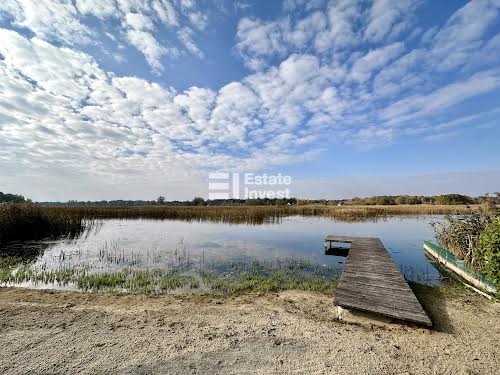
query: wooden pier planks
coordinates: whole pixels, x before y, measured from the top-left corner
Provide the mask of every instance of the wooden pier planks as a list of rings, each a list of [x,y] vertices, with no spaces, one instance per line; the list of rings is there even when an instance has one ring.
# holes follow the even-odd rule
[[[379,238],[327,236],[324,243],[345,242],[351,243],[351,247],[334,296],[334,303],[339,306],[377,313],[399,319],[431,326],[432,323],[388,253]]]

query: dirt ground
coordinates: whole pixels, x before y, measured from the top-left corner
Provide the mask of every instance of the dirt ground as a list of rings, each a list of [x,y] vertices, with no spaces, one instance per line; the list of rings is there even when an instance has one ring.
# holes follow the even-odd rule
[[[500,369],[500,304],[466,291],[446,293],[441,289],[418,286],[413,288],[436,326],[431,330],[419,327],[396,324],[381,326],[347,323],[338,320],[331,296],[313,292],[291,291],[259,295],[253,294],[226,297],[165,295],[156,297],[47,291],[7,288],[0,288],[0,373],[11,374],[96,373],[137,374],[161,373],[176,374],[228,374],[237,373],[260,374],[280,373],[295,374],[498,374]]]

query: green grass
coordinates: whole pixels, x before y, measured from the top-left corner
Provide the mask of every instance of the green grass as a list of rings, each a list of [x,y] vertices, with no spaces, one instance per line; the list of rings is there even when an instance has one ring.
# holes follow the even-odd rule
[[[315,265],[303,260],[292,259],[282,263],[278,262],[261,262],[255,261],[248,265],[237,263],[230,265],[226,271],[222,273],[211,271],[202,271],[202,277],[203,281],[212,291],[227,293],[252,292],[274,292],[293,289],[325,292],[334,291],[337,284],[337,275],[334,269]]]
[[[272,274],[264,276],[255,274],[247,274],[229,278],[212,273],[207,272],[203,273],[203,280],[207,286],[214,291],[226,293],[253,292],[274,292],[293,289],[302,290],[328,292],[333,292],[337,284],[337,278],[332,279],[321,277],[306,278],[295,276],[290,276],[278,271]]]
[[[117,272],[89,273],[86,268],[78,267],[69,267],[51,271],[34,269],[27,265],[23,265],[17,268],[0,268],[0,283],[9,283],[18,284],[24,282],[30,282],[34,284],[54,284],[60,286],[74,285],[79,289],[85,291],[109,291],[133,293],[161,293],[184,287],[192,289],[196,289],[199,285],[196,279],[191,276],[180,275],[173,271],[168,271],[160,269],[148,270],[136,270],[128,268]]]
[[[184,275],[178,270],[153,269],[149,270],[138,270],[130,267],[114,272],[90,272],[89,267],[65,267],[55,270],[47,270],[43,267],[37,268],[28,264],[21,264],[20,266],[0,268],[0,284],[17,284],[25,282],[62,286],[72,286],[84,291],[104,291],[153,294],[164,293],[178,289],[184,289],[188,291],[198,290],[201,286],[197,278],[190,275]],[[205,270],[200,271],[201,279],[206,290],[216,293],[262,292],[272,292],[293,289],[327,292],[335,289],[337,282],[337,274],[334,268],[319,266],[300,259],[292,259],[285,261],[270,261],[246,263],[233,262],[218,265],[219,269]]]
[[[180,275],[159,269],[153,270],[142,271],[126,269],[118,272],[110,273],[86,274],[78,276],[75,283],[81,289],[87,291],[97,291],[101,290],[110,291],[125,291],[131,293],[160,293],[169,291],[184,287],[195,289],[198,287],[196,280],[191,276]]]
[[[22,257],[16,256],[0,256],[0,269],[5,268],[11,267],[16,265],[20,263],[22,263],[23,259]]]

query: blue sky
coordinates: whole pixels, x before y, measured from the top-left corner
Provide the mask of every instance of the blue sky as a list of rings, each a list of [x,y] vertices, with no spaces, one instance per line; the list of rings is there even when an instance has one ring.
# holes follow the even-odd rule
[[[448,192],[479,194],[500,190],[499,116],[500,112],[500,2],[496,0],[458,1],[328,1],[324,0],[252,1],[127,0],[19,1],[5,0],[0,5],[0,190],[21,193],[36,200],[99,199],[148,199],[163,194],[169,199],[188,199],[195,195],[207,196],[207,173],[223,171],[290,174],[294,180],[291,193],[300,197],[333,198],[378,194],[436,194]]]

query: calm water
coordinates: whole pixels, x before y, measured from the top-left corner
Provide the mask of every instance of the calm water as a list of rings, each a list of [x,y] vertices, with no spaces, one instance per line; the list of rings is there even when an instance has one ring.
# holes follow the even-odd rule
[[[141,269],[181,267],[187,270],[219,269],[229,262],[276,261],[293,258],[306,260],[317,265],[341,269],[346,258],[324,255],[323,238],[329,234],[380,237],[392,258],[408,280],[436,284],[440,283],[440,273],[425,256],[422,246],[422,241],[435,238],[429,222],[438,221],[440,217],[428,216],[423,218],[407,217],[398,217],[376,222],[344,223],[325,218],[293,217],[284,219],[281,224],[256,225],[208,223],[177,221],[129,220],[106,220],[97,228],[78,239],[38,243],[40,251],[33,261],[31,266],[46,270],[53,270],[69,266],[86,267],[96,272],[118,270],[128,266]]]

